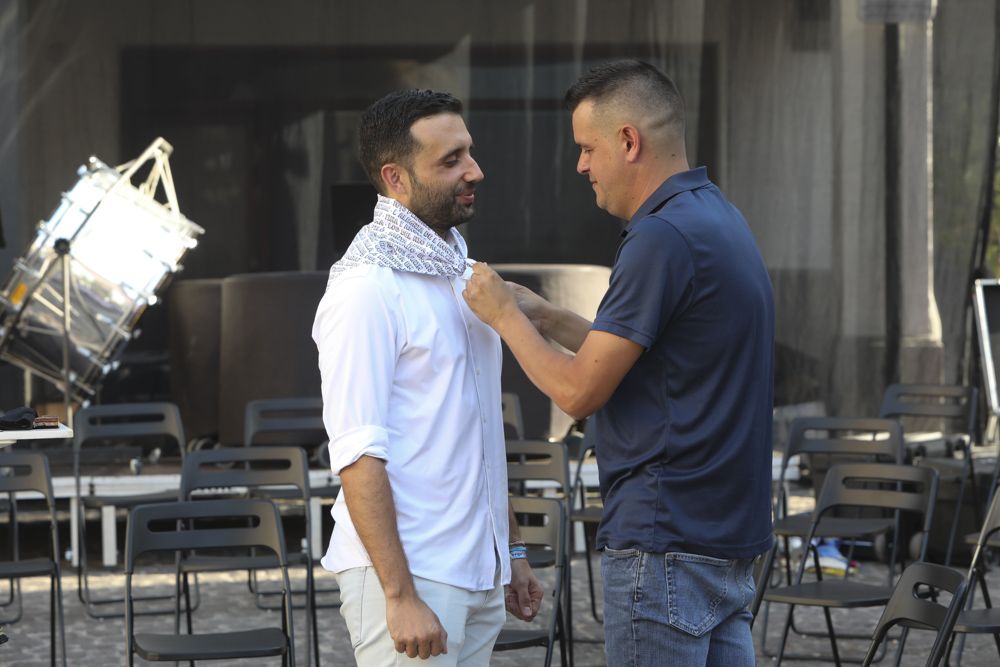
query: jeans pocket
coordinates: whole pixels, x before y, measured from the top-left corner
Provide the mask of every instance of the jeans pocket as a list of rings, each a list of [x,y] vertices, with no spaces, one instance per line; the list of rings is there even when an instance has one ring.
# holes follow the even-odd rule
[[[732,571],[736,561],[713,558],[695,554],[669,553],[664,556],[667,587],[668,622],[674,627],[693,636],[700,637],[713,628],[722,620],[719,615],[720,606],[729,594],[742,592],[729,590],[733,582]]]

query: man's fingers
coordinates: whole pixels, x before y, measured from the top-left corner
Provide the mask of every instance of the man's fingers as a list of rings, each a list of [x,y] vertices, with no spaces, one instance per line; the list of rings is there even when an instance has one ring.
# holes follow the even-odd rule
[[[533,615],[532,603],[527,585],[518,588],[517,592],[518,602],[521,613],[526,619],[530,619]]]
[[[419,642],[417,654],[420,659],[425,659],[430,658],[434,640],[429,638]]]
[[[447,632],[442,628],[440,632],[432,638],[430,650],[430,656],[435,656],[447,653]]]

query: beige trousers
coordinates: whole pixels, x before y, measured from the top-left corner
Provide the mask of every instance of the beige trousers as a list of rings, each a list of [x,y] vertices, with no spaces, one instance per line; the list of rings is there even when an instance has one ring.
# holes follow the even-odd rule
[[[438,617],[448,635],[448,653],[426,659],[410,658],[396,650],[387,628],[385,598],[375,570],[371,566],[349,569],[337,575],[342,603],[340,612],[347,625],[358,667],[393,667],[403,665],[430,667],[488,667],[495,641],[506,619],[503,587],[499,582],[499,570],[497,574],[495,587],[489,591],[472,592],[445,584],[414,577],[415,586],[419,596]]]

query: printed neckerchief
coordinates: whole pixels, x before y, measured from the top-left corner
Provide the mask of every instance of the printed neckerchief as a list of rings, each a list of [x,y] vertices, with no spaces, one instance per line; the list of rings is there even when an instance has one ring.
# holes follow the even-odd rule
[[[371,265],[420,274],[451,277],[462,275],[466,270],[465,245],[461,235],[453,231],[460,248],[458,252],[402,204],[393,199],[379,195],[374,211],[373,221],[359,230],[343,257],[331,267],[328,286],[344,271],[359,265]]]

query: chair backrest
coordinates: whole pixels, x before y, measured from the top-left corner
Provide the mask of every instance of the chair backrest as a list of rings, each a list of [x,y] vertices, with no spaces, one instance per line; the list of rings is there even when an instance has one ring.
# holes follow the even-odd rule
[[[534,440],[507,440],[506,449],[508,480],[517,482],[528,481],[538,481],[553,482],[558,485],[564,498],[568,498],[571,492],[568,468],[568,457],[566,447],[563,443]]]
[[[292,486],[298,490],[303,500],[308,501],[310,497],[307,458],[303,449],[297,447],[279,446],[275,447],[233,447],[194,451],[189,453],[184,462],[181,478],[180,500],[188,500],[192,492],[199,489],[240,487],[255,488],[265,486]]]
[[[934,468],[920,466],[880,463],[844,463],[834,465],[829,469],[815,508],[809,531],[803,544],[811,544],[818,525],[824,514],[837,507],[863,507],[878,508],[895,511],[897,516],[890,568],[895,567],[899,527],[898,515],[902,512],[922,515],[922,538],[918,560],[925,560],[928,540],[938,488],[938,473]],[[808,558],[800,559],[798,582],[802,578]]]
[[[986,548],[987,543],[1000,529],[1000,492],[993,494],[988,511],[982,525],[979,533],[969,569],[968,580],[971,583],[976,571],[979,566],[979,562]]]
[[[291,591],[287,569],[288,563],[284,547],[284,537],[278,510],[272,502],[262,499],[243,499],[239,500],[209,500],[139,505],[132,509],[126,533],[125,582],[125,628],[127,647],[126,663],[131,665],[134,648],[134,616],[132,590],[132,580],[137,559],[145,553],[257,547],[270,550],[275,554],[281,571],[282,583],[282,626],[290,665],[294,663],[294,629],[292,620]],[[174,594],[179,604],[180,586],[178,578]]]
[[[793,456],[804,454],[814,455],[821,454],[835,456],[868,457],[873,461],[883,460],[887,462],[904,463],[904,447],[903,428],[898,420],[883,418],[813,417],[800,417],[792,420],[779,475],[779,495],[778,508],[782,517],[787,515],[785,480],[789,463]]]
[[[125,571],[129,576],[134,572],[135,562],[143,554],[153,552],[252,547],[266,548],[275,553],[282,568],[287,567],[283,533],[277,509],[268,499],[241,499],[237,500],[210,500],[140,505],[132,509],[127,529]],[[226,524],[199,525],[199,521],[213,520],[226,520]]]
[[[885,390],[879,416],[890,418],[915,417],[931,417],[951,420],[957,427],[959,431],[972,437],[975,431],[978,391],[974,386],[953,385],[906,384],[892,384]]]
[[[880,418],[810,417],[800,417],[792,421],[789,430],[789,436],[782,465],[782,479],[789,459],[798,454],[828,454],[881,457],[889,462],[902,463],[904,454],[902,425],[896,420]]]
[[[79,410],[74,419],[74,452],[78,453],[80,448],[89,442],[100,440],[118,441],[156,436],[168,436],[176,441],[182,458],[184,453],[186,442],[179,411],[175,404],[167,402],[152,402],[148,403],[128,403],[93,406]]]
[[[24,451],[0,451],[0,493],[7,493],[11,495],[10,511],[10,553],[15,560],[20,558],[20,539],[16,514],[16,501],[15,497],[18,492],[35,492],[44,495],[49,516],[51,556],[56,565],[57,571],[60,555],[54,496],[51,483],[51,476],[47,457],[40,453]]]
[[[565,555],[564,542],[566,533],[565,526],[565,510],[562,503],[552,498],[510,496],[510,504],[515,515],[526,517],[529,521],[522,521],[519,526],[520,536],[526,545],[546,547],[552,550],[554,567],[561,568],[565,563]]]
[[[876,656],[879,646],[890,629],[898,624],[923,629],[937,631],[938,635],[926,662],[928,666],[937,665],[946,649],[950,635],[963,604],[967,583],[962,574],[948,567],[924,562],[915,562],[906,568],[900,577],[875,629],[871,645],[862,665],[870,665]],[[929,596],[917,590],[919,586],[929,587],[938,591],[948,591],[952,596],[947,605],[937,602],[937,595]]]
[[[322,414],[323,406],[321,397],[262,399],[249,401],[246,406],[244,421],[244,445],[253,445],[259,441],[267,441],[263,444],[318,444],[327,438]],[[274,436],[281,436],[282,442],[275,441]]]
[[[518,394],[511,392],[502,392],[501,397],[502,417],[505,433],[509,437],[520,439],[524,439],[524,423],[520,400]],[[507,434],[508,428],[511,432]]]
[[[0,493],[14,493],[28,491],[34,491],[45,496],[47,504],[51,508],[54,502],[48,461],[44,454],[20,450],[9,452],[0,452]]]
[[[546,632],[547,636],[545,664],[550,664],[554,641],[559,618],[566,611],[561,609],[564,600],[563,587],[567,554],[566,546],[567,526],[566,511],[562,502],[552,498],[510,496],[511,509],[519,518],[519,529],[521,538],[527,546],[542,547],[551,552],[553,557],[551,563],[556,571],[551,597],[553,604],[552,612],[548,617]],[[543,564],[534,567],[545,567]],[[516,645],[508,648],[518,648]]]
[[[870,507],[922,514],[924,518],[925,530],[929,530],[938,484],[938,472],[931,467],[881,463],[844,463],[832,466],[829,470],[814,512],[817,518],[832,508],[840,506]],[[874,483],[884,485],[880,488],[856,488],[855,483]],[[917,485],[919,490],[902,489],[903,485]],[[896,488],[886,488],[893,484]]]

